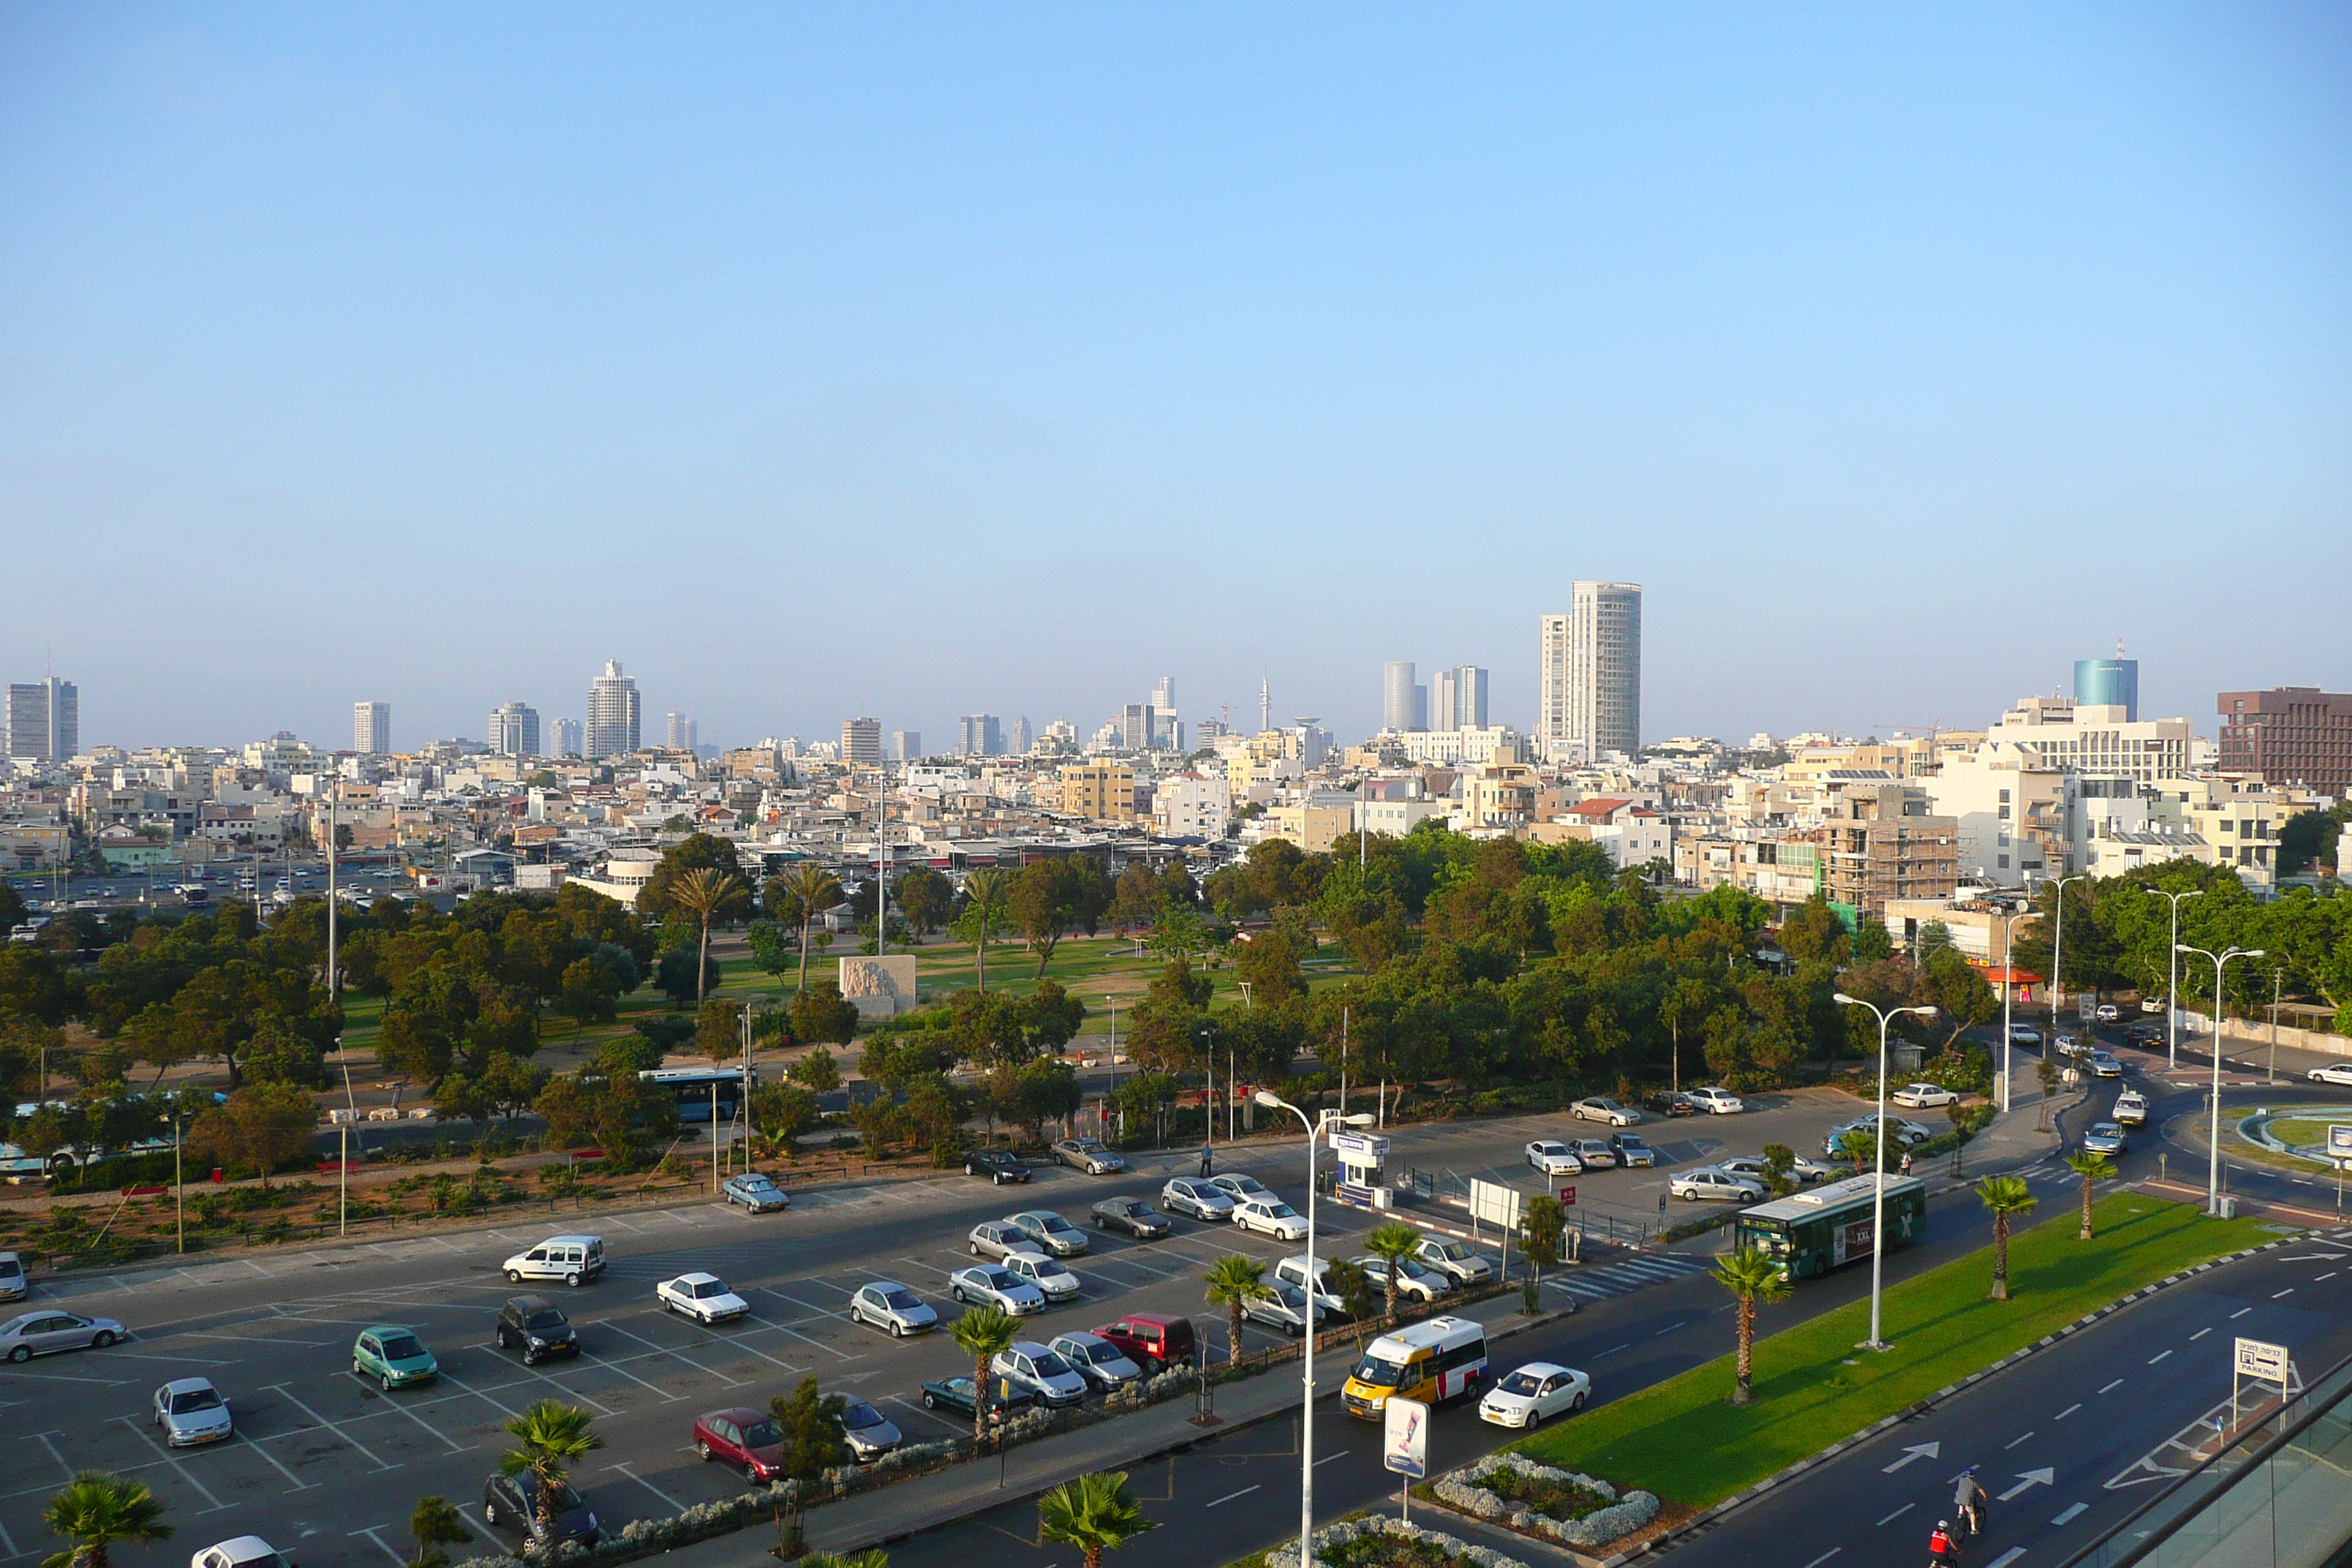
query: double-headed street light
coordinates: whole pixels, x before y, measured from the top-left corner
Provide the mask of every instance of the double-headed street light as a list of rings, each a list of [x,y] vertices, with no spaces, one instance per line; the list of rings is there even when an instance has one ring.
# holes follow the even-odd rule
[[[2168,899],[2170,910],[2168,946],[2168,980],[2166,1002],[2168,1023],[2168,1069],[2178,1068],[2178,1026],[2179,1010],[2178,1000],[2178,953],[2182,950],[2179,941],[2179,904],[2184,899],[2201,895],[2206,890],[2200,888],[2171,892],[2152,887],[2143,889],[2146,892]]]
[[[1888,1033],[1891,1019],[1906,1015],[1933,1019],[1939,1012],[1935,1005],[1884,1009],[1867,1001],[1839,991],[1833,997],[1838,1004],[1866,1008],[1877,1018],[1879,1036],[1878,1081],[1875,1166],[1874,1172],[1870,1330],[1865,1347],[1878,1352],[1887,1348],[1881,1335],[1881,1292],[1885,1247],[1884,1226],[1884,1194]]]
[[[2051,880],[2055,910],[2053,968],[2048,992],[2050,1003],[2050,1037],[2044,1043],[2044,1056],[2053,1051],[2060,1024],[2060,998],[2063,984],[2063,888],[2070,881],[2089,879],[2088,872],[2058,877]]]
[[[1348,1114],[1325,1109],[1311,1120],[1306,1111],[1265,1089],[1253,1096],[1257,1104],[1272,1110],[1286,1110],[1297,1117],[1307,1132],[1308,1175],[1305,1275],[1305,1328],[1302,1337],[1303,1397],[1301,1425],[1301,1527],[1299,1568],[1315,1568],[1312,1549],[1314,1349],[1317,1337],[1318,1299],[1321,1292],[1315,1267],[1318,1179],[1316,1145],[1332,1127],[1360,1129],[1374,1126],[1375,1117],[1365,1113]]]
[[[2174,954],[2187,953],[2212,960],[2216,973],[2211,1047],[2212,1067],[2210,1102],[2208,1215],[2219,1215],[2220,1178],[2219,1173],[2221,1073],[2222,1054],[2221,1030],[2222,1019],[2224,968],[2229,960],[2241,957],[2261,958],[2266,955],[2263,950],[2245,950],[2232,945],[2217,952],[2185,944],[2175,943]]]

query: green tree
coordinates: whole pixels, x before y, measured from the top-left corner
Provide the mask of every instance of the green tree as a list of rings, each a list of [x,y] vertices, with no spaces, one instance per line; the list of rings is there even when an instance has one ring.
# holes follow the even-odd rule
[[[772,1397],[770,1410],[782,1435],[782,1468],[785,1475],[810,1483],[819,1479],[824,1470],[848,1463],[849,1455],[840,1419],[847,1403],[844,1395],[822,1394],[814,1375],[802,1378],[791,1395]]]
[[[948,878],[930,868],[919,866],[908,869],[899,879],[895,890],[898,910],[917,932],[926,934],[941,928],[950,920],[955,900],[955,889]]]
[[[450,1560],[443,1547],[466,1544],[472,1540],[472,1531],[457,1508],[441,1496],[430,1495],[420,1498],[410,1518],[410,1530],[419,1547],[409,1568],[446,1568]]]
[[[1059,983],[1049,978],[1039,981],[1030,995],[1020,1005],[1019,1022],[1031,1053],[1058,1053],[1075,1037],[1087,1014],[1083,1001],[1066,992]]]
[[[835,982],[821,981],[813,988],[798,992],[787,1007],[788,1016],[795,1039],[822,1044],[845,1044],[855,1038],[859,1016],[856,1005],[843,997]]]
[[[1527,1270],[1526,1305],[1530,1314],[1539,1308],[1542,1270],[1559,1265],[1566,1229],[1566,1210],[1557,1198],[1543,1194],[1529,1198],[1522,1206],[1520,1240]]]
[[[2068,1155],[2064,1163],[2081,1179],[2081,1223],[2078,1239],[2086,1242],[2094,1239],[2093,1215],[2094,1190],[2096,1183],[2111,1179],[2116,1173],[2116,1166],[2106,1154],[2083,1150]]]
[[[1070,858],[1035,861],[1022,869],[1013,880],[1007,901],[1007,915],[1038,959],[1036,976],[1041,979],[1060,941],[1074,928],[1094,933],[1108,901],[1108,886],[1102,875],[1087,858]]]
[[[1119,1472],[1087,1474],[1057,1486],[1039,1498],[1039,1539],[1075,1546],[1083,1552],[1085,1568],[1100,1568],[1105,1551],[1118,1548],[1149,1527],[1141,1507],[1129,1489],[1127,1473]]]
[[[667,903],[697,922],[699,931],[697,1003],[704,1001],[708,985],[701,979],[710,966],[709,956],[709,931],[714,920],[728,918],[749,908],[750,889],[741,878],[733,873],[699,866],[677,877],[667,891]]]
[[[1330,1260],[1323,1279],[1324,1291],[1336,1299],[1353,1321],[1368,1321],[1379,1309],[1380,1298],[1368,1272],[1358,1264],[1343,1258]]]
[[[1737,1407],[1751,1404],[1756,1310],[1759,1303],[1777,1301],[1786,1297],[1790,1289],[1788,1277],[1780,1265],[1759,1249],[1744,1247],[1717,1258],[1712,1278],[1737,1299],[1737,1346],[1735,1387],[1730,1402]]]
[[[1276,1005],[1306,995],[1307,987],[1299,952],[1289,934],[1278,929],[1246,934],[1248,940],[1237,941],[1233,949],[1238,980],[1249,984],[1252,1005]]]
[[[1834,1143],[1838,1157],[1853,1163],[1856,1176],[1868,1174],[1877,1157],[1880,1134],[1874,1128],[1851,1127],[1840,1132]]]
[[[1383,1315],[1392,1324],[1398,1317],[1400,1263],[1418,1247],[1422,1237],[1412,1226],[1391,1220],[1376,1227],[1366,1236],[1364,1244],[1368,1251],[1388,1263]]]
[[[1793,1174],[1797,1157],[1794,1149],[1784,1143],[1771,1142],[1765,1144],[1761,1152],[1767,1188],[1775,1199],[1793,1194],[1799,1184]]]
[[[562,972],[558,1004],[562,1012],[572,1018],[579,1027],[609,1023],[617,1016],[617,1005],[623,991],[618,977],[608,963],[593,954],[572,961]]]
[[[281,1164],[310,1152],[318,1116],[308,1095],[299,1089],[286,1085],[257,1085],[240,1089],[231,1094],[226,1104],[205,1110],[187,1130],[186,1147],[203,1161],[255,1166],[266,1189],[271,1173]]]
[[[984,1441],[988,1416],[992,1405],[991,1364],[994,1357],[1006,1350],[1020,1337],[1019,1321],[992,1305],[966,1310],[950,1328],[951,1338],[973,1361],[974,1422],[973,1434],[975,1445]]]
[[[985,993],[985,951],[988,942],[1003,920],[1011,891],[1011,878],[1003,870],[983,868],[968,872],[963,884],[964,908],[954,923],[953,933],[974,946],[976,989]]]
[[[673,947],[660,955],[655,964],[654,981],[656,988],[667,996],[671,1006],[682,1008],[698,1003],[698,999],[721,980],[718,964],[704,958],[698,964],[697,949],[690,943]]]
[[[45,1506],[41,1516],[51,1531],[74,1542],[69,1549],[45,1558],[40,1568],[110,1568],[111,1546],[118,1542],[143,1545],[171,1538],[175,1531],[164,1521],[164,1506],[143,1483],[100,1470],[83,1470]]]
[[[1131,861],[1113,884],[1109,917],[1115,928],[1130,934],[1151,925],[1167,895],[1161,883],[1140,860]]]
[[[1681,1028],[1702,1021],[1715,1005],[1717,996],[1712,987],[1695,978],[1684,975],[1672,983],[1657,1005],[1657,1016],[1668,1026],[1670,1040],[1670,1088],[1679,1091],[1679,1036]]]
[[[821,1045],[793,1063],[788,1071],[792,1080],[813,1091],[823,1093],[838,1089],[842,1081],[836,1063],[831,1052]]]
[[[696,1042],[702,1054],[715,1062],[724,1062],[740,1058],[743,1049],[744,1005],[739,1002],[724,998],[711,998],[702,1003],[697,1015]]]
[[[1990,1299],[1998,1301],[2009,1300],[2009,1253],[2011,1216],[2031,1213],[2039,1204],[2022,1179],[2012,1176],[1989,1176],[1980,1180],[1976,1189],[1981,1204],[1991,1215],[1994,1247],[1994,1266]]]
[[[553,1400],[540,1400],[503,1425],[517,1441],[499,1457],[499,1472],[509,1477],[530,1476],[540,1539],[551,1542],[557,1506],[571,1467],[604,1445],[602,1436],[592,1430],[593,1418],[587,1410]]]
[[[698,869],[735,876],[741,866],[736,846],[727,839],[697,831],[665,850],[656,868],[639,892],[635,909],[641,916],[661,921],[685,911],[673,897],[679,884]]]
[[[1228,1316],[1228,1362],[1239,1363],[1244,1310],[1250,1302],[1269,1297],[1273,1292],[1265,1281],[1265,1265],[1256,1259],[1239,1254],[1228,1254],[1217,1259],[1204,1273],[1205,1300],[1224,1310]]]
[[[772,910],[781,918],[789,918],[800,930],[799,973],[798,988],[804,993],[808,987],[808,958],[813,922],[843,901],[842,887],[834,874],[812,859],[797,862],[789,872],[769,883]]]

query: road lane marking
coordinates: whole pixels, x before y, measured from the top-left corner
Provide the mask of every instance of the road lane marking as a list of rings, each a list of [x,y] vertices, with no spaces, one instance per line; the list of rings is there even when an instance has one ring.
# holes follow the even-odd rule
[[[1901,1508],[1876,1521],[1876,1526],[1882,1528],[1916,1507],[1916,1502],[1904,1504]]]
[[[2004,1446],[2004,1451],[2011,1450],[2032,1438],[2036,1434],[2032,1430],[2013,1439]]]
[[[603,1467],[608,1470],[618,1470],[628,1479],[644,1486],[670,1508],[673,1513],[683,1513],[687,1507],[671,1497],[646,1479],[635,1474],[633,1468],[633,1462],[620,1462]]]
[[[2125,1380],[2117,1379],[2097,1390],[2096,1394],[2103,1394],[2121,1385]]]
[[[282,1384],[268,1385],[302,1412],[320,1426],[329,1431],[356,1449],[376,1465],[381,1471],[398,1467],[386,1463],[372,1451],[344,1432],[339,1425],[320,1415],[294,1395]]]
[[[1216,1507],[1223,1503],[1262,1489],[1263,1483],[1259,1483],[1202,1505],[1204,1509]]]
[[[1655,1332],[1653,1337],[1662,1337],[1665,1334],[1675,1331],[1687,1325],[1686,1321],[1672,1324]]]
[[[1843,1548],[1832,1548],[1831,1551],[1811,1561],[1803,1568],[1820,1568],[1820,1565],[1828,1562],[1841,1552]]]
[[[1631,1348],[1629,1344],[1622,1344],[1606,1351],[1600,1352],[1591,1359],[1596,1361],[1619,1352],[1626,1349]]]
[[[1324,1465],[1347,1458],[1351,1451],[1342,1451],[1314,1462],[1313,1468],[1320,1468]]]
[[[2275,1300],[2283,1298],[2286,1295],[2293,1293],[2294,1288],[2289,1287],[2280,1291],[2273,1293],[2270,1299]]]
[[[2174,1352],[2168,1349],[2149,1359],[2147,1364],[2153,1365],[2168,1358]]]
[[[2068,1407],[2054,1416],[2053,1420],[2063,1420],[2082,1407],[2080,1402]]]
[[[2088,1504],[2078,1501],[2068,1508],[2051,1521],[2053,1527],[2063,1527],[2087,1510]]]
[[[2215,1331],[2210,1325],[2189,1337],[2191,1343]]]
[[[2331,1270],[2330,1272],[2315,1277],[2312,1282],[2323,1282],[2336,1277],[2337,1271]]]
[[[2229,1321],[2233,1321],[2237,1318],[2246,1315],[2254,1310],[2250,1307],[2242,1309],[2231,1314]]]
[[[2004,1568],[2024,1554],[2025,1549],[2021,1547],[2013,1547],[1988,1564],[1986,1568]]]

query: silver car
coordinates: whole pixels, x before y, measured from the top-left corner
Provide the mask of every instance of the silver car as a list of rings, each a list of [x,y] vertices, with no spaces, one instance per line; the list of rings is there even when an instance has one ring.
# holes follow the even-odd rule
[[[936,1310],[915,1295],[908,1287],[895,1281],[877,1280],[859,1289],[852,1297],[847,1313],[852,1321],[885,1330],[897,1338],[931,1331],[940,1323]]]
[[[233,1430],[228,1402],[206,1378],[194,1377],[173,1381],[156,1390],[153,1398],[154,1420],[163,1429],[170,1447],[192,1447],[229,1438]]]
[[[1049,1347],[1034,1342],[1017,1341],[1007,1350],[997,1354],[991,1363],[991,1372],[1010,1383],[1014,1388],[1027,1391],[1049,1407],[1076,1404],[1087,1393],[1087,1382]]]
[[[1169,1181],[1161,1190],[1162,1207],[1171,1214],[1182,1214],[1202,1221],[1221,1222],[1230,1219],[1234,1205],[1233,1197],[1206,1180],[1181,1178]]]
[[[900,1445],[905,1438],[898,1428],[866,1401],[854,1396],[847,1400],[838,1417],[844,1438],[856,1462],[868,1463]]]
[[[1073,1167],[1089,1174],[1106,1174],[1126,1171],[1127,1164],[1122,1156],[1110,1151],[1095,1140],[1087,1138],[1059,1140],[1051,1146],[1051,1152],[1056,1163]]]
[[[1088,1251],[1089,1242],[1083,1231],[1058,1214],[1049,1211],[1025,1211],[1008,1216],[1006,1223],[1026,1238],[1026,1243],[1056,1257],[1073,1257]]]
[[[1272,1288],[1273,1294],[1252,1299],[1244,1308],[1244,1319],[1277,1331],[1295,1338],[1303,1337],[1307,1309],[1307,1293],[1297,1285],[1285,1283]],[[1345,1317],[1344,1310],[1338,1307],[1328,1296],[1318,1292],[1315,1310],[1318,1320],[1326,1321]]]
[[[1078,1277],[1057,1261],[1034,1247],[1022,1247],[1007,1252],[1002,1260],[1003,1267],[1019,1279],[1034,1287],[1051,1302],[1077,1299],[1083,1286]]]
[[[960,1270],[950,1276],[950,1293],[958,1302],[994,1306],[1013,1315],[1027,1315],[1044,1310],[1047,1301],[1038,1288],[1023,1280],[1000,1265],[984,1265]]]
[[[84,1348],[104,1349],[125,1336],[123,1325],[111,1319],[82,1317],[70,1312],[45,1310],[24,1314],[0,1325],[0,1356],[12,1363],[28,1362],[35,1354]]]
[[[968,1235],[968,1248],[972,1257],[993,1259],[1003,1258],[1008,1251],[1030,1245],[1029,1237],[1009,1220],[981,1223],[975,1226]]]
[[[0,1251],[0,1301],[21,1300],[29,1294],[29,1289],[26,1276],[17,1254],[12,1251]]]
[[[1210,1184],[1234,1200],[1236,1205],[1254,1197],[1263,1196],[1276,1202],[1280,1199],[1254,1177],[1237,1173],[1216,1175],[1210,1179]]]
[[[1142,1376],[1142,1369],[1115,1345],[1093,1333],[1081,1331],[1055,1336],[1049,1347],[1094,1388],[1105,1393],[1124,1385]]]
[[[730,1204],[740,1204],[753,1214],[789,1209],[791,1205],[789,1195],[765,1174],[754,1172],[738,1175],[728,1180],[722,1187],[723,1199]]]

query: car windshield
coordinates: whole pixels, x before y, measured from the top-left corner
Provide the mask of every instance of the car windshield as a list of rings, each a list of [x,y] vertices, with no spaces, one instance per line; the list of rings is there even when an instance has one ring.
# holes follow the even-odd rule
[[[762,1419],[742,1429],[742,1441],[746,1447],[754,1448],[781,1446],[783,1437],[779,1425],[774,1419]]]
[[[1556,1142],[1544,1142],[1536,1145],[1537,1152],[1544,1154],[1559,1154],[1568,1152],[1564,1146]]]
[[[1454,1261],[1459,1261],[1468,1257],[1468,1249],[1464,1244],[1454,1241],[1433,1243],[1434,1251],[1439,1255]]]
[[[711,1299],[726,1294],[726,1287],[722,1282],[713,1279],[694,1283],[689,1289],[694,1299]]]
[[[218,1392],[209,1387],[201,1390],[174,1394],[170,1405],[171,1415],[185,1414],[216,1408],[223,1403]]]
[[[761,1174],[755,1174],[738,1178],[738,1184],[748,1190],[764,1190],[772,1188],[773,1184],[767,1176]]]
[[[0,1259],[0,1278],[14,1278],[22,1275],[22,1267],[16,1258]]]
[[[1538,1392],[1541,1380],[1525,1371],[1516,1371],[1499,1382],[1497,1385],[1498,1392],[1521,1395],[1531,1395]]]
[[[1058,1214],[1045,1215],[1039,1222],[1042,1228],[1050,1234],[1057,1234],[1076,1231],[1076,1227]]]
[[[1402,1365],[1368,1355],[1360,1363],[1353,1374],[1355,1380],[1368,1385],[1377,1387],[1394,1387],[1401,1381],[1404,1369]]]
[[[865,1401],[853,1399],[845,1405],[841,1417],[845,1427],[852,1430],[863,1430],[886,1424],[885,1419],[879,1412]]]
[[[524,1324],[525,1329],[535,1331],[551,1331],[565,1327],[567,1321],[563,1314],[551,1307],[532,1312],[527,1319]]]
[[[919,1307],[920,1303],[911,1291],[901,1289],[883,1292],[883,1300],[887,1306],[893,1309],[904,1310]]]
[[[1116,1347],[1103,1342],[1091,1345],[1073,1340],[1062,1342],[1067,1357],[1083,1364],[1106,1365],[1121,1358],[1121,1353]]]
[[[1023,1259],[1027,1270],[1038,1278],[1054,1278],[1066,1275],[1068,1271],[1056,1262],[1049,1258]]]
[[[1043,1377],[1067,1376],[1071,1374],[1071,1366],[1058,1355],[1049,1351],[1034,1358],[1033,1364],[1037,1374]]]
[[[420,1341],[411,1334],[402,1333],[384,1336],[382,1341],[383,1353],[387,1359],[395,1361],[420,1358],[425,1353]]]
[[[1618,1141],[1621,1147],[1630,1150],[1642,1150],[1647,1147],[1643,1139],[1639,1135],[1621,1134]]]
[[[1277,1219],[1285,1219],[1299,1217],[1286,1203],[1276,1202],[1263,1206],[1271,1217]]]

